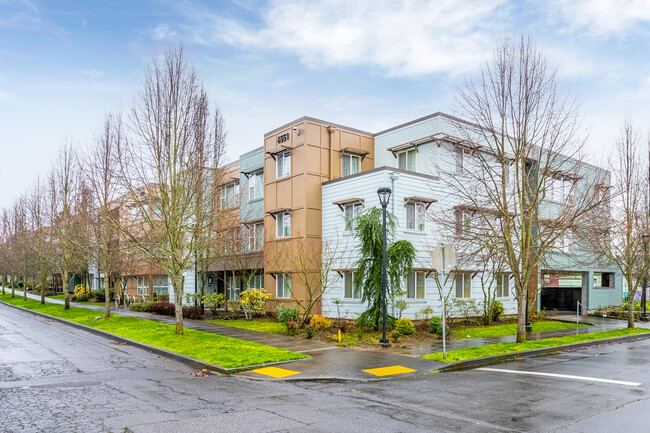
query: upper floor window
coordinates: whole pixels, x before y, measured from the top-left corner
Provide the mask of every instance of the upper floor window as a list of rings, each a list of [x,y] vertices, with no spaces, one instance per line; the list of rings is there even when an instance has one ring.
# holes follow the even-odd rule
[[[276,275],[276,298],[291,298],[291,281],[290,276],[286,273],[280,273]]]
[[[460,273],[455,276],[455,297],[460,298],[471,298],[471,285],[472,277],[471,273]]]
[[[234,183],[221,187],[220,194],[220,203],[221,209],[226,209],[235,207],[236,201],[239,194],[239,183]]]
[[[495,274],[496,287],[495,296],[499,298],[508,298],[510,295],[510,274]]]
[[[276,177],[277,179],[285,177],[290,176],[291,172],[291,151],[284,151],[276,155]]]
[[[471,172],[473,169],[473,162],[472,150],[468,148],[463,147],[456,149],[455,157],[456,161],[456,172],[458,174]]]
[[[342,176],[346,176],[359,173],[360,171],[361,157],[357,155],[346,154],[344,153],[341,158],[342,158]]]
[[[280,238],[287,237],[291,237],[291,217],[289,212],[284,212],[276,214],[276,225],[277,223],[276,232],[276,237]]]
[[[249,247],[250,251],[258,251],[263,248],[264,234],[264,224],[262,222],[253,224],[249,228]]]
[[[459,210],[456,213],[456,234],[463,234],[467,235],[470,234],[471,228],[471,213]]]
[[[573,243],[574,245],[573,233],[571,230],[567,230],[555,239],[554,247],[566,253],[569,253],[573,251]]]
[[[345,271],[343,273],[344,279],[343,277],[344,283],[344,298],[351,299],[361,299],[361,289],[359,285],[355,284],[355,280],[356,272],[354,271]]]
[[[344,231],[348,232],[352,231],[354,227],[354,221],[357,216],[363,211],[363,205],[360,201],[355,203],[351,203],[343,205],[344,210],[345,226]]]
[[[413,149],[407,150],[402,151],[397,154],[398,164],[398,168],[411,171],[416,171],[416,153],[417,151],[414,147]]]
[[[424,299],[425,295],[425,272],[420,272],[412,271],[407,274],[406,277],[407,299]]]
[[[548,179],[547,183],[547,187],[546,196],[548,199],[560,202],[564,202],[570,198],[571,190],[573,186],[572,180],[566,178],[560,177],[553,177]]]
[[[259,171],[251,175],[248,180],[249,186],[249,200],[259,199],[263,197],[264,184],[263,171]]]
[[[406,227],[408,230],[412,230],[425,231],[425,225],[426,207],[424,203],[414,202],[410,202],[406,204]]]

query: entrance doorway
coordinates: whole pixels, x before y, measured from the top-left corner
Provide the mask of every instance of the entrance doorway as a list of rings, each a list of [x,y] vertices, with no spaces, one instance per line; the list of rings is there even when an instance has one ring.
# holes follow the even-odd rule
[[[554,271],[542,272],[542,287],[540,295],[541,308],[549,310],[570,311],[576,311],[578,301],[582,302],[583,277],[582,273]]]

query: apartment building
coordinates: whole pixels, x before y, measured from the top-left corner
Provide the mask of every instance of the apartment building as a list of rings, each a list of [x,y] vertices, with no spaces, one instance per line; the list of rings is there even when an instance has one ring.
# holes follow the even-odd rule
[[[441,229],[432,217],[437,212],[453,212],[462,219],[472,208],[452,197],[440,176],[452,169],[471,170],[471,153],[462,151],[458,120],[444,113],[436,113],[377,133],[373,133],[309,117],[296,119],[265,134],[263,146],[240,156],[238,160],[227,166],[220,193],[221,208],[227,210],[219,226],[230,241],[224,243],[223,257],[211,267],[205,291],[224,293],[228,299],[235,299],[247,288],[265,288],[272,296],[267,309],[307,298],[309,288],[318,282],[323,245],[342,251],[329,276],[330,287],[313,311],[328,316],[336,315],[336,304],[352,318],[365,309],[358,287],[352,287],[359,247],[352,231],[350,220],[364,210],[379,205],[376,191],[379,186],[391,186],[392,194],[388,209],[397,219],[396,239],[410,240],[418,252],[413,272],[404,278],[404,297],[408,306],[402,316],[413,318],[422,308],[430,307],[437,311],[441,309],[439,292],[432,277],[434,269],[432,254],[441,241]],[[620,303],[622,294],[622,277],[614,267],[590,264],[589,251],[565,238],[564,245],[548,257],[530,289],[541,291],[536,301],[539,308],[575,309],[579,300],[583,310]],[[479,266],[458,269],[445,288],[456,297],[482,299]],[[505,271],[494,282],[497,296],[509,314],[516,311],[512,280]],[[548,198],[544,211],[550,218],[561,201],[564,187],[558,184]],[[584,163],[581,176],[600,176],[609,183],[609,172]],[[185,293],[198,293],[195,269],[186,272],[184,288]]]

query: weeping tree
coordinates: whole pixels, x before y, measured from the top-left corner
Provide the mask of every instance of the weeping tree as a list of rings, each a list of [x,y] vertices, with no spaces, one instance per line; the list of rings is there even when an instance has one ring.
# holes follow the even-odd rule
[[[356,218],[355,235],[360,240],[360,254],[354,284],[362,288],[362,302],[367,302],[368,308],[357,320],[358,325],[365,328],[379,329],[382,318],[382,260],[383,252],[382,248],[383,240],[382,209],[373,207]],[[403,240],[392,242],[396,223],[394,217],[388,212],[386,225],[387,235],[386,263],[387,269],[387,298],[393,298],[400,289],[402,281],[406,273],[411,271],[415,255],[415,249],[410,242]],[[387,327],[391,328],[395,318],[391,316],[387,316]]]

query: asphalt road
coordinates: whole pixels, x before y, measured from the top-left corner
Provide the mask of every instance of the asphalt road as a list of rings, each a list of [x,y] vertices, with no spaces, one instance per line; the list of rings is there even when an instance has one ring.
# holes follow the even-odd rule
[[[260,381],[240,376],[211,375],[196,378],[188,367],[137,348],[115,344],[109,340],[65,325],[0,305],[0,432],[7,432],[267,432],[328,432],[511,431],[630,432],[644,429],[650,407],[648,402],[650,341],[602,346],[559,355],[504,364],[485,369],[453,373],[426,374],[369,382],[294,382]]]

